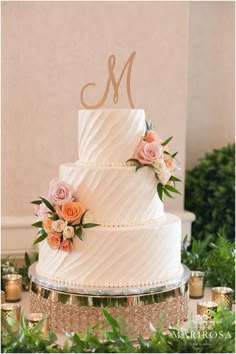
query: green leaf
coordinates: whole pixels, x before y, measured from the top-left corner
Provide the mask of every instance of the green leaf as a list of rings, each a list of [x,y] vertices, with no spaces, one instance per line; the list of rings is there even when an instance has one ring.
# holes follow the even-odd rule
[[[171,181],[178,182],[183,182],[181,180],[174,176],[171,176],[170,179]]]
[[[36,244],[42,241],[47,238],[47,233],[45,233],[43,234],[35,240],[33,244],[35,245]]]
[[[89,209],[86,209],[82,215],[81,217],[80,224],[79,225],[83,224],[83,220],[85,215]]]
[[[43,202],[40,200],[33,200],[35,201],[31,201],[30,203],[38,205],[39,205]]]
[[[172,140],[173,136],[170,137],[164,141],[164,142],[160,145],[165,146]]]
[[[170,156],[172,156],[172,158],[176,158],[175,157],[178,153],[179,152],[176,152]]]
[[[58,220],[59,219],[58,215],[51,215],[53,216],[49,216],[49,220],[50,219],[54,221]]]
[[[180,194],[181,196],[181,193],[174,187],[167,184],[165,186],[166,189],[174,193]]]
[[[164,186],[163,190],[166,195],[170,198],[173,198],[173,196],[171,196],[171,194],[167,191],[165,187]]]
[[[162,200],[163,192],[163,187],[164,187],[162,183],[158,183],[157,188],[158,195],[161,201],[164,201]]]
[[[109,324],[111,325],[112,329],[116,331],[120,329],[120,326],[117,320],[111,316],[109,312],[104,308],[102,309],[103,313],[103,314]]]
[[[167,155],[168,155],[172,156],[171,153],[170,153],[167,151],[162,152]]]
[[[29,254],[26,252],[25,251],[24,258],[24,259],[26,266],[30,266],[31,264],[30,257],[29,259]]]
[[[35,222],[35,223],[31,225],[34,227],[36,227],[41,228],[42,226],[42,221],[37,221],[39,222]]]
[[[135,171],[137,172],[139,169],[144,167],[144,165],[139,164],[138,166],[137,164]]]
[[[41,235],[45,234],[45,230],[42,228],[40,228],[37,234],[40,235]]]
[[[152,123],[151,118],[148,123],[146,119],[145,121],[146,125],[146,133],[151,130],[152,130]]]
[[[134,162],[139,164],[139,160],[137,159],[131,158],[126,161],[127,162]]]
[[[75,229],[75,233],[79,238],[79,239],[83,241],[82,234],[82,228],[80,227]]]
[[[47,206],[47,208],[53,212],[55,212],[55,209],[51,203],[44,198],[41,197],[40,199],[41,199],[43,203]]]
[[[82,225],[84,229],[85,228],[90,228],[95,227],[100,225],[101,224],[91,223],[87,223]]]

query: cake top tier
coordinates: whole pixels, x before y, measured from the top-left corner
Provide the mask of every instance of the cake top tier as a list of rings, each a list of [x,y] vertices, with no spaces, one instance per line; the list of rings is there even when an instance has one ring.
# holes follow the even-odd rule
[[[145,112],[141,109],[100,109],[96,110],[80,110],[78,116],[78,147],[79,163],[94,163],[104,165],[123,165],[132,156],[136,146],[139,144],[141,138],[145,133]]]

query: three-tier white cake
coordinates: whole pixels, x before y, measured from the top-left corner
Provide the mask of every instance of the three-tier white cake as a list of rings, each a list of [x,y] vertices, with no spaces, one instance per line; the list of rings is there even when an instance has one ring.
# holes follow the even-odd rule
[[[132,156],[141,138],[145,133],[145,114],[144,110],[116,109],[80,110],[78,118],[78,162],[62,164],[59,171],[59,179],[73,185],[75,198],[82,201],[85,206],[93,216],[93,222],[98,223],[97,227],[83,230],[83,242],[76,237],[73,242],[73,252],[69,253],[51,249],[45,239],[40,245],[39,260],[37,264],[37,273],[52,281],[79,287],[114,288],[147,286],[168,281],[180,276],[183,271],[181,263],[181,222],[178,217],[164,212],[163,204],[157,193],[157,180],[151,168],[145,167],[136,172],[133,164],[125,162]]]

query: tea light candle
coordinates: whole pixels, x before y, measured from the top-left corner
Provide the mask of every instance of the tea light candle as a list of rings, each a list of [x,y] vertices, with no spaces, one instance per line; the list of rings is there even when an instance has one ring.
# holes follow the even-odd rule
[[[1,313],[6,320],[8,319],[12,311],[17,322],[17,324],[16,326],[12,326],[12,331],[17,331],[19,327],[20,320],[21,308],[21,304],[19,303],[12,304],[4,303],[6,304],[1,304]]]
[[[21,298],[22,277],[22,276],[18,274],[9,274],[4,276],[3,275],[3,279],[5,292],[6,301],[9,302],[16,302],[20,300]]]
[[[26,324],[29,328],[33,328],[41,321],[43,321],[42,330],[42,334],[45,335],[48,331],[48,315],[46,315],[42,313],[31,313],[27,315],[26,314],[25,319]]]
[[[4,304],[6,302],[5,299],[5,292],[3,291],[1,291],[1,304]]]
[[[211,316],[210,312],[212,311],[216,311],[218,304],[216,302],[209,300],[205,300],[207,301],[199,301],[197,304],[197,314],[203,316],[203,315],[207,315],[210,320]]]
[[[189,292],[190,298],[193,298],[197,299],[202,298],[204,295],[204,281],[203,283],[205,273],[200,271],[192,271],[191,274],[189,281]]]
[[[213,288],[212,289],[212,300],[219,304],[219,303],[223,303],[227,308],[232,309],[233,291],[233,289],[226,287],[215,287]]]

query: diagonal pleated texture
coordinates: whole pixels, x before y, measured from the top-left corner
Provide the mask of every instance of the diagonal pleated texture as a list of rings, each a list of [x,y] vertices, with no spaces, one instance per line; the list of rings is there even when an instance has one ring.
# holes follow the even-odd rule
[[[145,115],[144,110],[114,109],[112,110],[83,110],[79,111],[78,124],[78,152],[79,160],[85,162],[110,163],[125,163],[127,159],[132,157],[136,146],[139,144],[141,138],[145,133]]]

